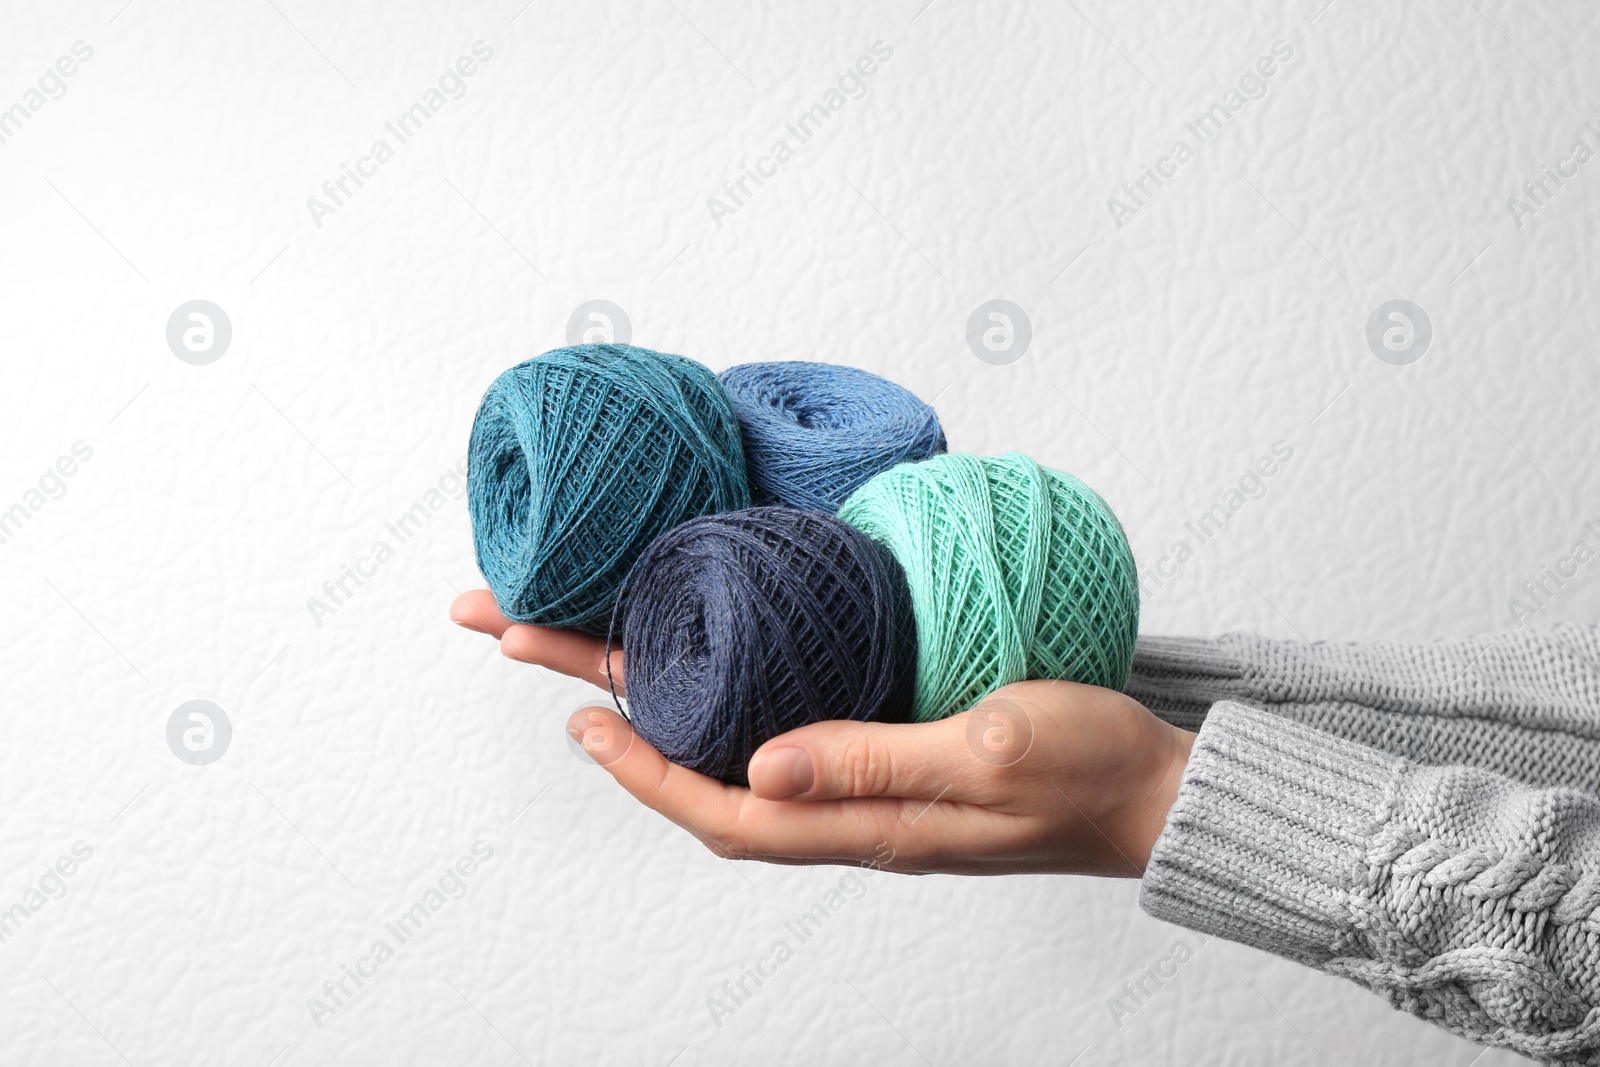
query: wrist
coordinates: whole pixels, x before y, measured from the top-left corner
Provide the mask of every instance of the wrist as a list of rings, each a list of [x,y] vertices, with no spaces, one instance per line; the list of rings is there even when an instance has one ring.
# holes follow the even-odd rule
[[[1128,841],[1124,847],[1127,855],[1138,867],[1140,875],[1145,870],[1156,842],[1164,828],[1169,813],[1177,798],[1196,737],[1192,732],[1163,723],[1162,756],[1156,762],[1150,789],[1130,823]]]

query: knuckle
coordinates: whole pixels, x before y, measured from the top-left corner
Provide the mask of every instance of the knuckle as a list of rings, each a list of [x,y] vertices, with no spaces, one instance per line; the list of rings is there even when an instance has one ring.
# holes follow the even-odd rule
[[[1004,770],[1020,764],[1032,750],[1035,730],[1032,718],[1024,708],[1009,700],[994,699],[970,711],[966,718],[966,738],[972,757],[992,770]]]
[[[719,831],[714,833],[703,834],[699,837],[709,851],[723,859],[747,859],[748,851],[739,835],[726,831]]]
[[[873,742],[869,736],[858,733],[846,740],[837,751],[835,758],[836,785],[848,795],[859,796],[883,795],[887,793],[894,778],[893,760],[888,747]]]
[[[1026,752],[1006,751],[1003,758],[982,765],[982,772],[987,781],[1002,785],[1016,782],[1031,776],[1032,767],[1026,758]]]
[[[748,806],[741,804],[729,817],[718,820],[716,824],[708,827],[702,826],[701,839],[712,852],[724,859],[748,859],[757,858],[758,852],[753,843],[760,835],[758,827],[751,822]]]
[[[1046,796],[1054,800],[1061,799],[1054,790],[1043,784],[1050,777],[1028,760],[1020,758],[1014,761],[985,765],[976,769],[976,789],[988,802],[998,804],[1013,804],[1024,800],[1043,788]]]

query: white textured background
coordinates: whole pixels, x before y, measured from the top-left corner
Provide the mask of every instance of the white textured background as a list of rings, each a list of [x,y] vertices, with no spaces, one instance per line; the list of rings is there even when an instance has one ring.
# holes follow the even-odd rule
[[[1145,632],[1419,639],[1510,626],[1509,600],[1599,517],[1594,469],[1600,160],[1589,164],[1519,229],[1506,202],[1600,117],[1600,26],[1591,5],[1497,0],[931,3],[749,5],[711,0],[342,3],[6,0],[0,31],[0,109],[12,106],[80,39],[94,55],[0,147],[1,507],[27,511],[0,546],[0,905],[42,903],[0,947],[0,1063],[7,1065],[696,1063],[1469,1064],[1479,1052],[1353,987],[1221,942],[1206,943],[1137,1013],[1117,1019],[1111,998],[1188,936],[1139,913],[1132,882],[877,877],[736,1014],[715,1025],[706,1000],[761,956],[843,873],[726,863],[632,801],[570,747],[561,728],[585,687],[499,658],[493,644],[446,622],[447,601],[477,581],[459,493],[403,546],[384,527],[450,476],[484,385],[505,366],[564,342],[569,313],[596,297],[625,307],[637,342],[725,366],[748,359],[822,359],[866,366],[934,398],[956,449],[1026,452],[1082,475],[1118,507],[1146,571],[1280,439],[1294,457],[1197,555],[1146,592]],[[1105,203],[1281,39],[1294,58],[1120,230]],[[705,204],[880,39],[894,55],[795,158],[719,228]],[[480,839],[494,856],[345,1006],[317,1027],[306,1005]],[[480,39],[494,55],[342,208],[315,225],[306,203]],[[203,769],[176,760],[164,737],[172,709],[195,697],[217,702],[235,726],[229,751]],[[1392,297],[1421,304],[1436,334],[1420,363],[1391,367],[1367,350],[1365,320]],[[232,346],[210,366],[181,363],[165,344],[167,316],[191,298],[214,300],[232,319]],[[966,348],[966,317],[992,297],[1022,305],[1036,336],[1014,365],[989,366]],[[315,621],[306,603],[383,537],[397,550],[334,614]],[[1531,621],[1597,618],[1600,584],[1585,571]],[[94,850],[56,900],[27,895],[76,841]],[[39,497],[28,493],[81,440],[93,457]]]

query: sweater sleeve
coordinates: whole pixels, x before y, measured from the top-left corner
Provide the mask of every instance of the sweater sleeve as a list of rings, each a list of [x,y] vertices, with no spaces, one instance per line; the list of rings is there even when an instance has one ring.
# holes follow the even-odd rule
[[[1600,797],[1582,788],[1531,786],[1481,768],[1422,765],[1232,701],[1213,707],[1197,737],[1178,795],[1142,880],[1141,905],[1157,918],[1257,947],[1355,981],[1404,1009],[1475,1041],[1554,1063],[1600,1065]]]
[[[1410,644],[1286,641],[1239,633],[1208,639],[1145,636],[1140,639],[1127,692],[1164,720],[1187,729],[1198,729],[1215,702],[1231,700],[1272,711],[1279,716],[1425,764],[1478,766],[1533,785],[1571,785],[1600,790],[1600,627],[1563,625],[1544,629],[1528,628],[1478,637]]]

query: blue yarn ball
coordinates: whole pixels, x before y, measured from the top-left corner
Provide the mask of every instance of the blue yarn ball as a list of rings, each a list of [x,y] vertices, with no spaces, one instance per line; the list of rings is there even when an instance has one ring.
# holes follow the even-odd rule
[[[731,784],[747,784],[748,761],[759,746],[776,735],[827,718],[905,721],[912,703],[916,671],[915,628],[905,576],[889,552],[848,524],[824,514],[775,507],[761,507],[691,520],[659,537],[640,558],[628,580],[620,633],[626,654],[627,707],[635,732],[673,761]]]
[[[749,490],[737,420],[724,389],[710,370],[689,359],[627,345],[591,344],[553,350],[509,369],[492,382],[477,412],[469,445],[468,501],[478,564],[503,613],[515,621],[605,634],[623,581],[636,559],[657,536],[692,517],[748,506]]]
[[[946,440],[934,410],[903,387],[871,373],[854,368],[806,361],[747,363],[727,369],[719,377],[732,402],[742,434],[753,502],[834,513],[852,492],[875,475],[903,461],[921,460],[946,451]]]

